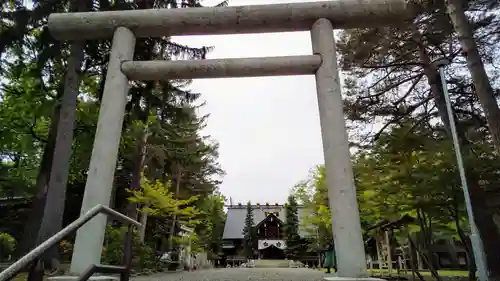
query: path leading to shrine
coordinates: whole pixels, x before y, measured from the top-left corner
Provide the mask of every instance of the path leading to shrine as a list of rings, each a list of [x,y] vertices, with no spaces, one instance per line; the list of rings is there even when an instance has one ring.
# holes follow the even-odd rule
[[[141,276],[131,279],[134,281],[215,281],[296,281],[318,281],[323,280],[322,278],[328,275],[321,271],[305,268],[223,268],[219,269],[212,269],[189,272],[168,273],[160,274],[156,274],[148,276]]]

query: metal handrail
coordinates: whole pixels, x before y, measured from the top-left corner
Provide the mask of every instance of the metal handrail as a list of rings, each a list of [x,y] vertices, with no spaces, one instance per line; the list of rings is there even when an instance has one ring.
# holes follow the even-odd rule
[[[57,233],[32,250],[0,273],[0,281],[5,281],[10,279],[29,264],[37,259],[46,251],[54,246],[69,234],[73,233],[97,215],[102,213],[113,217],[118,220],[128,224],[140,227],[142,224],[108,207],[99,204],[95,206]]]

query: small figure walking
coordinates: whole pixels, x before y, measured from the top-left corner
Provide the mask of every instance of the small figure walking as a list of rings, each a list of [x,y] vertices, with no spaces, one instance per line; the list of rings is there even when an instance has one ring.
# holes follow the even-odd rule
[[[323,267],[327,269],[327,273],[331,273],[331,269],[332,267],[335,271],[336,272],[337,271],[336,262],[335,250],[333,242],[329,244],[325,252],[325,255]]]

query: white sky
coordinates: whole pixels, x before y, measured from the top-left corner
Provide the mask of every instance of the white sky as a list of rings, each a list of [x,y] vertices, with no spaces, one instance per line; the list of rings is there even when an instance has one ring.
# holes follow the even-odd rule
[[[234,203],[244,203],[250,200],[254,203],[284,203],[292,187],[298,182],[306,178],[311,168],[324,162],[314,78],[313,76],[292,76],[286,77],[241,78],[223,79],[202,79],[194,80],[191,89],[202,94],[202,98],[208,103],[201,112],[210,114],[206,132],[220,143],[220,162],[227,174],[220,189],[227,198],[232,197]],[[175,37],[174,41],[192,46],[215,46],[214,51],[209,54],[207,58],[225,58],[293,55],[311,55],[311,44],[308,32],[247,35],[197,36]],[[232,0],[229,5],[248,5],[299,2],[304,2],[308,0]],[[202,4],[209,6],[220,1],[206,0]]]

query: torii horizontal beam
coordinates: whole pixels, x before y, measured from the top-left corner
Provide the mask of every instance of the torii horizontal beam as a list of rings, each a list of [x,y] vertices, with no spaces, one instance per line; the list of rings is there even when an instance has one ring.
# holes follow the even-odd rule
[[[413,5],[406,0],[338,0],[318,2],[244,6],[205,8],[175,9],[151,9],[120,11],[90,12],[78,13],[57,13],[49,15],[48,26],[51,33],[56,39],[65,40],[79,40],[108,39],[112,37],[115,29],[119,27],[125,27],[133,32],[136,38],[187,35],[206,35],[306,31],[320,18],[328,19],[334,27],[339,29],[362,28],[392,25],[410,18],[414,15]]]
[[[192,60],[187,60],[167,61],[163,60],[143,61],[126,61],[121,64],[121,71],[131,80],[154,81],[164,80],[187,79],[214,78],[257,77],[262,76],[313,75],[321,64],[322,60],[320,55],[308,55],[306,56],[295,56],[244,58],[224,59]]]

